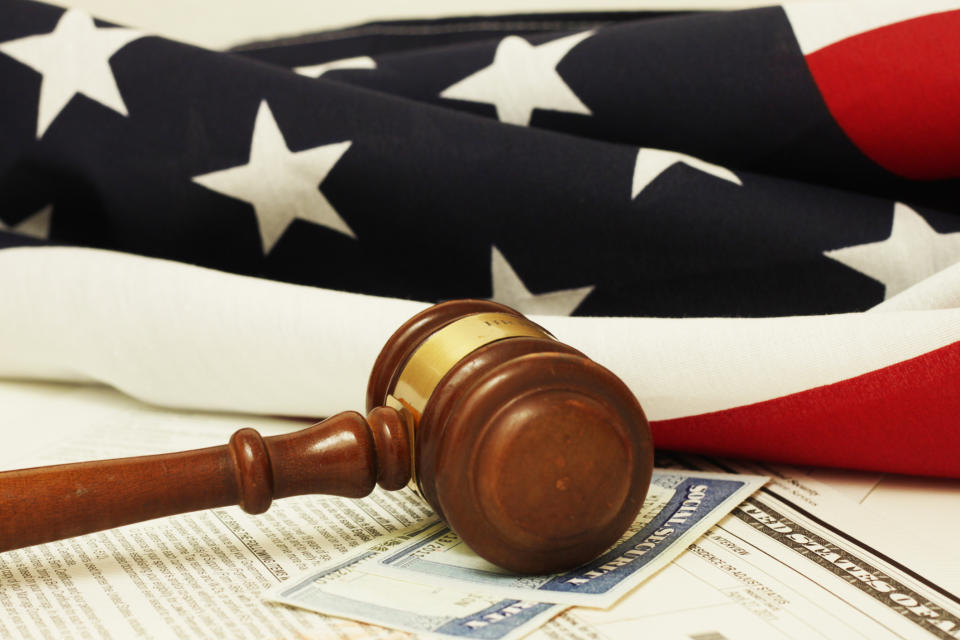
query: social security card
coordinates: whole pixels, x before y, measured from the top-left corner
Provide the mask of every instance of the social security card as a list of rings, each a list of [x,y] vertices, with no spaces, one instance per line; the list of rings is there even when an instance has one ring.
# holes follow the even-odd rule
[[[365,571],[421,584],[446,584],[464,591],[497,597],[605,608],[664,566],[767,481],[767,477],[677,470],[654,470],[650,488],[641,512],[626,533],[606,552],[594,560],[575,569],[558,574],[533,576],[511,574],[485,561],[470,550],[456,534],[441,524],[431,528],[403,543],[394,550],[371,559]]]
[[[513,640],[529,633],[563,611],[568,606],[510,598],[472,594],[451,588],[443,584],[423,584],[396,578],[368,574],[363,570],[372,558],[384,553],[393,539],[353,551],[346,557],[328,563],[296,578],[292,578],[265,594],[265,599],[328,615],[355,620],[423,635],[444,638],[492,640]]]

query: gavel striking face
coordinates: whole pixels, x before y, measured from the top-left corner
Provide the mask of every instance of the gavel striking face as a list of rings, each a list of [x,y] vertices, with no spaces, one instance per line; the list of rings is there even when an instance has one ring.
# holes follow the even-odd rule
[[[353,497],[366,496],[377,484],[390,491],[411,484],[471,549],[494,564],[520,573],[547,573],[571,568],[592,559],[614,543],[634,520],[644,500],[652,470],[652,446],[649,427],[636,398],[617,377],[508,307],[487,301],[459,300],[434,305],[409,320],[389,339],[373,366],[367,393],[368,420],[353,412],[345,412],[299,432],[264,438],[249,428],[234,433],[229,445],[179,453],[0,472],[0,551],[21,547],[176,513],[237,504],[253,514],[265,511],[273,499],[308,493],[325,493]]]

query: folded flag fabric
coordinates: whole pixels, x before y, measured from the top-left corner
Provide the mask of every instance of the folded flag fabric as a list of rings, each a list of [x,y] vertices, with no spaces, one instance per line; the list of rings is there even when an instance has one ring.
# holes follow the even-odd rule
[[[660,446],[727,455],[960,477],[960,393],[960,182],[960,44],[960,2],[804,3],[744,11],[672,14],[574,14],[380,23],[214,53],[27,0],[0,4],[0,83],[0,376],[104,382],[150,402],[179,407],[320,416],[358,405],[372,360],[390,331],[427,302],[456,297],[492,298],[523,311],[624,378],[642,401]]]

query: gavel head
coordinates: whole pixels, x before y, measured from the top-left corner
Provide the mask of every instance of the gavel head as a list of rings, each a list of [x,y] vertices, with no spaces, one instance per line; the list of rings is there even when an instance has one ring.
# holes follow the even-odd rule
[[[619,538],[634,520],[644,500],[652,472],[652,443],[648,423],[634,395],[616,376],[510,308],[489,301],[460,300],[437,304],[410,319],[389,339],[374,365],[367,391],[368,411],[382,404],[406,409],[412,424],[413,485],[470,548],[496,565],[521,573],[547,573],[575,567],[596,557]]]

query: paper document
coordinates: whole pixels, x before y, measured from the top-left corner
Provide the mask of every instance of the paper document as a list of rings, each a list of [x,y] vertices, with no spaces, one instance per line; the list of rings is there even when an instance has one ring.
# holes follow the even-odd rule
[[[840,511],[802,477],[793,476],[769,485],[743,503],[672,563],[607,610],[573,607],[530,636],[531,640],[633,640],[641,633],[649,637],[695,640],[775,639],[862,639],[866,640],[960,638],[960,600],[893,559],[879,554],[843,530],[844,525],[870,515],[852,502],[846,502],[846,516],[827,523],[816,514]],[[768,470],[768,466],[724,464],[721,468],[701,459],[694,462],[709,468]],[[886,522],[887,530],[896,530],[899,524],[891,519]]]
[[[608,610],[573,608],[532,635],[530,639],[611,640],[634,640],[640,631],[652,637],[690,640],[785,639],[863,640],[957,638],[960,634],[957,624],[957,604],[933,588],[834,538],[816,534],[822,528],[793,514],[790,518],[767,501],[755,500],[744,509],[737,510],[670,565]],[[756,521],[757,509],[775,521],[768,524],[793,529],[781,537],[775,530]],[[821,556],[809,550],[816,543],[832,550]]]
[[[607,607],[665,565],[766,481],[766,477],[712,473],[654,470],[647,497],[639,515],[627,531],[613,547],[596,559],[580,567],[560,574],[537,576],[515,575],[493,566],[470,551],[457,535],[442,525],[428,531],[401,545],[395,550],[372,559],[367,572],[404,579],[412,582],[449,584],[467,592],[540,601],[600,607]]]
[[[0,638],[116,638],[195,639],[332,638],[385,638],[382,628],[265,603],[261,592],[300,572],[338,558],[368,542],[430,521],[435,516],[412,491],[386,492],[378,490],[362,501],[320,496],[303,496],[277,501],[263,515],[251,516],[234,506],[165,518],[0,554]],[[7,469],[80,460],[164,452],[226,443],[235,429],[250,426],[267,436],[305,426],[309,423],[252,416],[175,412],[148,407],[105,388],[1,383],[0,394],[4,432],[20,434],[22,446],[0,450],[0,464]]]

